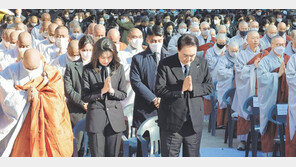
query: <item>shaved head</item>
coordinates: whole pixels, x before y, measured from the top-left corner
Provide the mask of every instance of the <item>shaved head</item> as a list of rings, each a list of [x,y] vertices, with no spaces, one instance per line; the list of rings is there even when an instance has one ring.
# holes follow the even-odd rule
[[[68,45],[67,51],[68,51],[69,56],[79,55],[79,44],[78,46],[79,42],[78,40],[72,40]]]
[[[51,21],[51,17],[49,13],[43,13],[41,16],[41,20],[44,21]]]
[[[277,29],[278,30],[280,35],[281,35],[280,32],[282,32],[284,34],[286,32],[287,28],[286,24],[284,22],[280,22],[279,24],[278,22]]]
[[[248,28],[248,23],[244,21],[242,21],[240,22],[238,27],[240,28],[238,28],[239,30],[240,31],[248,31],[249,26]]]
[[[58,38],[60,37],[63,38],[69,37],[69,32],[67,27],[63,26],[60,26],[56,28],[55,31],[55,37]]]
[[[272,34],[277,33],[277,27],[274,25],[269,25],[267,28],[267,33],[271,33]]]
[[[204,27],[208,28],[206,27],[210,27],[208,22],[204,21],[200,24],[200,28],[203,29]]]
[[[48,28],[51,23],[50,21],[44,21],[44,23],[43,21],[40,29],[40,32],[48,31]]]
[[[22,23],[22,19],[20,17],[16,17],[14,20],[14,23]]]
[[[33,23],[37,23],[38,21],[38,17],[36,16],[32,16],[31,19],[32,24]]]
[[[56,18],[54,21],[54,23],[58,24],[60,26],[64,26],[64,23],[62,19],[60,18]]]
[[[283,37],[279,36],[276,36],[272,38],[271,41],[271,47],[273,48],[277,47],[276,44],[281,43],[285,44],[285,39]]]
[[[6,41],[9,41],[10,37],[10,34],[14,31],[16,30],[10,29],[5,29],[2,34],[2,38]]]
[[[20,32],[18,31],[14,31],[10,33],[10,37],[9,42],[12,44],[16,44],[17,43]]]
[[[96,25],[96,23],[93,23],[89,24],[89,25],[87,30],[88,34],[92,35],[94,32],[94,28]]]
[[[113,28],[109,30],[107,34],[107,37],[113,41],[113,43],[118,44],[120,43],[120,33],[117,29]]]
[[[252,21],[250,24],[250,28],[258,28],[259,30],[259,23],[256,21]]]
[[[21,32],[23,33],[20,33],[18,37],[18,40],[17,44],[18,42],[18,47],[20,48],[27,47],[31,47],[32,42],[32,38],[30,34],[31,33],[25,32]]]
[[[15,23],[15,26],[14,26],[16,30],[25,31],[26,31],[26,25],[22,23]]]
[[[54,36],[55,32],[55,31],[58,26],[56,23],[51,23],[48,27],[48,32],[49,36]]]
[[[105,37],[106,33],[106,29],[104,25],[98,24],[96,25],[95,25],[93,34],[94,36],[94,40],[96,41],[100,39],[101,38]]]
[[[220,25],[218,28],[218,34],[226,34],[227,33],[227,29],[225,25]]]
[[[24,67],[29,70],[33,70],[38,68],[40,65],[40,59],[41,61],[40,52],[36,49],[31,48],[29,49],[24,52],[23,61]]]
[[[248,43],[248,45],[249,45],[251,49],[256,48],[258,45],[259,47],[260,36],[258,32],[259,31],[250,30],[252,31],[249,31],[247,35],[247,39],[246,39]]]

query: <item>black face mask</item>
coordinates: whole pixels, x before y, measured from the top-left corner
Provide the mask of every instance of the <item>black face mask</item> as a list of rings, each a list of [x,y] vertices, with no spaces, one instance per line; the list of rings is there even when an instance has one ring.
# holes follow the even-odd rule
[[[246,36],[248,32],[249,31],[240,31],[240,35],[242,36]]]
[[[217,47],[221,49],[226,45],[224,44],[222,45],[217,43]]]
[[[280,31],[278,32],[280,36],[283,36],[285,33],[285,31]]]

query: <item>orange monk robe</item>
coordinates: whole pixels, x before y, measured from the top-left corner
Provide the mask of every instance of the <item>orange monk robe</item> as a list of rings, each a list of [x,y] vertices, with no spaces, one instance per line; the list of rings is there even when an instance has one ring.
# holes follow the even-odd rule
[[[119,51],[124,51],[122,50],[126,49],[127,45],[125,43],[121,42],[120,43],[120,47]]]
[[[53,67],[46,64],[45,63],[43,76],[38,77],[32,80],[23,86],[16,86],[16,89],[23,90],[27,90],[31,86],[35,87],[38,91],[38,97],[31,102],[31,105],[22,127],[16,139],[10,157],[71,157],[73,153],[73,136],[69,113],[65,102],[63,78],[59,72]]]

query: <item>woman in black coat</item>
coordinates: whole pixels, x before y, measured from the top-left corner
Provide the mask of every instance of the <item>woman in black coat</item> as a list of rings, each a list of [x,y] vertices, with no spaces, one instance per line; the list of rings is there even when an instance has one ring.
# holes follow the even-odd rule
[[[126,81],[123,67],[119,62],[118,54],[114,43],[108,38],[102,38],[95,43],[94,50],[91,62],[88,65],[84,66],[82,78],[82,100],[88,103],[86,118],[86,131],[88,131],[90,152],[92,157],[101,157],[105,156],[110,157],[114,157],[118,156],[121,142],[121,138],[122,132],[126,129],[122,107],[120,101],[125,99],[127,95]]]
[[[64,75],[65,95],[67,99],[67,105],[69,110],[71,121],[71,122],[73,129],[77,122],[78,122],[84,118],[85,118],[86,114],[87,106],[88,104],[81,99],[81,91],[82,87],[81,86],[82,76],[83,66],[89,63],[90,62],[93,50],[94,42],[91,36],[89,35],[84,35],[80,40],[78,44],[79,46],[80,57],[82,57],[78,60],[73,62],[69,62],[66,66],[65,74]],[[80,157],[83,151],[84,150],[80,150],[80,148],[83,136],[83,132],[78,135],[77,144],[78,157],[79,155]]]

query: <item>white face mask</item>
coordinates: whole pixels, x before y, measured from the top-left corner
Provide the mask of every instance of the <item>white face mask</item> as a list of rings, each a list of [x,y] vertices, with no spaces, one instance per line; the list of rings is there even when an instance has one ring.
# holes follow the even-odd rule
[[[180,29],[179,30],[180,35],[181,34],[185,34],[187,30],[186,28],[182,28]]]
[[[282,18],[277,18],[277,22],[282,22]]]
[[[73,33],[72,35],[73,39],[75,39],[79,40],[84,34],[80,33]]]
[[[80,53],[82,57],[85,61],[90,60],[91,60],[92,55],[92,51],[86,51],[82,52],[82,50]]]
[[[272,38],[276,36],[278,34],[268,34],[269,37]]]
[[[83,20],[84,19],[79,19],[79,22],[82,22]]]
[[[45,38],[49,37],[48,36],[48,32],[42,32],[41,35]]]
[[[274,50],[277,54],[282,55],[283,55],[283,54],[285,50],[286,49],[282,46],[278,46],[280,47],[276,47]]]
[[[239,52],[229,52],[229,55],[235,58],[237,57],[238,53]]]
[[[296,26],[296,22],[293,22],[293,25]]]
[[[100,21],[99,24],[104,25],[105,22],[104,21]]]
[[[205,30],[201,32],[202,34],[202,35],[206,36],[210,36],[210,30]]]
[[[9,44],[9,49],[14,49],[16,46],[16,44]]]
[[[2,38],[3,46],[4,44],[5,48],[9,48],[10,47],[10,43],[6,41],[3,39]]]
[[[73,62],[74,61],[76,61],[80,59],[80,56],[70,56],[67,54],[68,59]]]
[[[31,24],[34,28],[37,24],[38,23],[31,23]]]
[[[197,32],[191,32],[192,35],[196,36],[196,37],[200,35],[202,33],[199,31]]]
[[[55,37],[53,36],[48,36],[48,40],[53,43],[55,43]]]
[[[22,53],[23,55],[25,51],[29,49],[29,47],[27,48],[18,48],[20,55]]]
[[[60,48],[62,49],[66,49],[68,45],[68,38],[57,38],[55,41],[56,45]]]
[[[218,20],[214,20],[214,23],[215,25],[218,24]]]
[[[130,44],[133,48],[137,49],[142,47],[143,39],[144,38],[137,38],[130,40]]]
[[[258,28],[252,28],[249,30],[254,31],[258,31],[260,29]]]
[[[40,63],[39,67],[33,70],[26,69],[23,64],[23,67],[28,74],[28,76],[29,76],[31,80],[36,78],[42,76],[43,70],[43,64],[41,60]]]
[[[153,43],[149,44],[150,49],[154,52],[159,53],[161,53],[161,50],[163,43]]]

